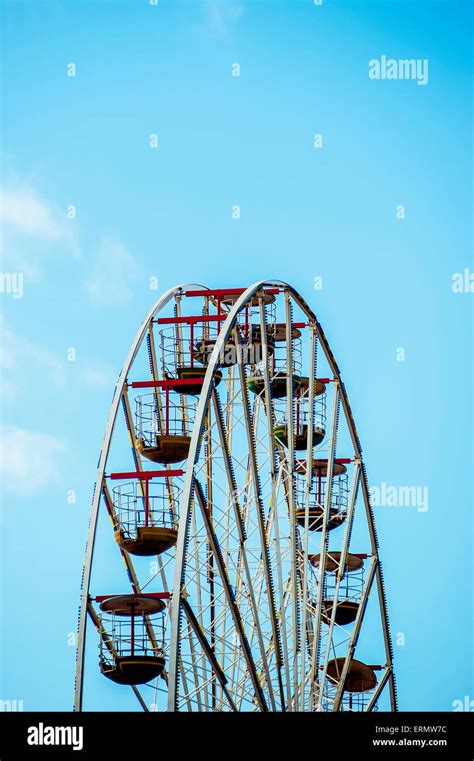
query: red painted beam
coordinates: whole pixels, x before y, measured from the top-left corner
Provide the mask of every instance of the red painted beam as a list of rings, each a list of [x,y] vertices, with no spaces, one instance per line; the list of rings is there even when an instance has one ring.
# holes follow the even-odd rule
[[[223,321],[227,318],[229,313],[221,313],[209,315],[179,316],[159,318],[154,320],[155,323],[164,325],[169,324],[195,324],[204,322]],[[308,327],[309,323],[303,322],[296,322],[292,323],[292,328],[302,329]],[[272,327],[272,323],[268,323],[268,327]]]
[[[333,463],[342,464],[348,464],[354,461],[350,458],[335,458]],[[306,463],[306,460],[297,460],[297,462],[302,463]],[[328,459],[324,458],[321,458],[322,461],[327,463]]]
[[[375,671],[379,671],[383,669],[385,667],[381,665],[366,664],[368,668],[369,668]],[[325,666],[319,666],[319,670],[324,670]]]
[[[370,557],[372,557],[371,556],[365,553],[358,553],[348,552],[349,555],[362,559],[366,559]],[[311,560],[311,559],[316,557],[316,555],[314,554],[308,554],[308,559]],[[335,551],[327,550],[327,554],[329,555],[334,554]]]
[[[220,321],[226,321],[228,314],[221,313],[213,315],[182,316],[179,316],[159,318],[153,321],[159,324],[193,324],[205,322]]]
[[[141,598],[166,599],[170,599],[171,595],[167,592],[162,592],[158,593],[153,593],[133,594],[127,593],[123,594],[103,595],[99,595],[93,598],[92,599],[96,602],[100,603],[108,599],[119,597],[127,596],[131,596]]]
[[[147,471],[122,472],[116,473],[112,473],[107,476],[105,476],[113,480],[135,478],[142,480],[148,480],[157,477],[169,477],[182,476],[185,472],[180,469],[176,470]]]
[[[201,296],[210,296],[218,298],[228,295],[240,295],[246,291],[246,288],[228,288],[226,289],[216,289],[204,290],[188,291],[185,295],[190,297]],[[264,293],[274,294],[278,294],[281,290],[277,288],[271,289],[264,289]]]
[[[166,389],[177,386],[181,386],[202,384],[204,378],[197,378],[191,379],[185,378],[187,379],[181,379],[141,381],[132,382],[129,386],[133,388],[155,388],[157,387]]]

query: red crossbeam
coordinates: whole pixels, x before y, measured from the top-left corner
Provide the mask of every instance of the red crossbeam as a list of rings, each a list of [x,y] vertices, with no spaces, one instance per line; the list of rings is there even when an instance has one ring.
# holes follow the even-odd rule
[[[190,379],[176,379],[160,380],[140,381],[136,381],[129,384],[128,385],[133,388],[161,388],[165,389],[174,388],[175,386],[202,385],[204,378],[192,378]],[[331,382],[331,378],[316,378],[320,382],[326,384]]]
[[[227,295],[240,295],[246,291],[246,288],[228,288],[226,289],[215,289],[205,290],[187,291],[185,295],[190,297],[209,296],[217,298],[221,298]],[[272,289],[266,289],[262,292],[272,294],[277,294],[281,291],[277,287]]]
[[[193,325],[204,322],[225,321],[229,313],[219,313],[212,315],[206,315],[178,316],[158,318],[154,320],[155,323],[164,325],[169,324],[188,324]],[[293,328],[302,329],[309,326],[307,322],[295,322],[291,324]],[[267,325],[271,328],[271,323]]]
[[[106,476],[112,480],[135,478],[142,480],[148,480],[157,477],[169,477],[182,476],[185,472],[180,469],[175,470],[147,471],[124,472],[112,473]]]
[[[354,461],[350,458],[335,458],[333,463],[340,464],[348,464]],[[304,460],[298,460],[297,462],[303,463],[307,462]],[[324,459],[321,461],[325,462],[328,462],[328,459]]]
[[[224,321],[228,318],[228,313],[218,313],[220,314],[210,315],[186,316],[158,318],[154,321],[158,324],[188,324],[192,325],[203,322]]]
[[[134,594],[126,593],[122,595],[121,594],[105,595],[99,595],[92,599],[96,602],[100,603],[108,599],[127,596],[127,597],[134,596],[132,597],[142,598],[165,599],[170,599],[171,595],[167,592],[159,592],[161,593],[156,593]]]
[[[368,666],[366,667],[375,671],[381,671],[384,667],[385,666],[373,664],[365,664]],[[319,665],[319,670],[324,670],[325,668],[325,666],[321,665],[320,667]]]
[[[365,553],[352,553],[351,551],[350,555],[361,559],[366,559],[370,557],[371,556]],[[318,556],[309,553],[308,558],[310,559],[315,558]],[[328,550],[327,549],[327,554],[330,556],[335,553]]]
[[[129,384],[132,388],[155,388],[157,387],[167,389],[177,386],[181,386],[202,384],[204,378],[193,378],[189,379],[184,379],[159,380],[143,381],[136,381]]]

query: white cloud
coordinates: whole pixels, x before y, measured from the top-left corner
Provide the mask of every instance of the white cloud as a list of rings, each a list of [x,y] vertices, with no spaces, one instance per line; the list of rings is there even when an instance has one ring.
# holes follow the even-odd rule
[[[59,208],[40,196],[36,189],[27,184],[17,185],[0,188],[0,216],[1,228],[0,245],[2,250],[3,270],[22,274],[31,280],[39,280],[46,262],[72,257],[87,269],[85,277],[79,274],[90,302],[95,307],[112,307],[125,305],[132,298],[133,288],[140,274],[140,267],[132,254],[119,240],[112,237],[103,237],[96,254],[87,261],[80,251],[77,223],[67,218],[66,208]]]
[[[206,30],[211,32],[213,36],[223,36],[227,34],[234,23],[242,16],[243,10],[243,5],[239,3],[222,3],[222,0],[206,0],[203,4],[204,10],[206,17]]]
[[[18,388],[15,384],[7,380],[0,376],[0,398],[6,401],[11,401],[17,396]]]
[[[2,340],[2,344],[0,344],[0,368],[5,369],[13,369],[15,366],[16,360],[11,346],[7,348],[6,340],[11,340],[11,334],[4,329],[4,323],[3,314],[0,317],[0,335]]]
[[[58,388],[71,388],[75,383],[83,390],[101,390],[114,387],[115,381],[114,373],[110,367],[99,361],[81,356],[74,362],[67,361],[67,346],[64,351],[63,359],[49,349],[15,333],[7,326],[4,316],[0,314],[0,397],[11,400],[26,390],[31,377],[42,378],[45,384]],[[30,369],[25,382],[25,367]]]
[[[84,283],[91,303],[96,307],[105,306],[122,306],[130,301],[133,291],[131,287],[138,277],[140,269],[135,259],[125,246],[119,242],[106,237],[102,242],[97,257],[92,265],[89,279]]]
[[[10,373],[13,377],[13,386],[16,375],[19,381],[24,373],[24,368],[28,367],[33,375],[37,372],[47,375],[48,381],[57,386],[64,385],[66,380],[66,364],[56,357],[50,350],[14,333],[7,325],[4,316],[0,314],[0,342],[1,346],[0,357],[0,367],[3,374]],[[8,380],[12,386],[12,377]]]
[[[70,255],[80,259],[80,251],[76,235],[74,223],[67,219],[65,211],[56,209],[52,204],[41,198],[35,189],[27,186],[20,187],[0,189],[0,219],[2,227],[1,245],[5,268],[22,272],[31,278],[38,278],[41,273],[42,265],[47,257]]]
[[[111,370],[107,368],[101,367],[93,363],[85,365],[82,369],[81,374],[81,380],[86,387],[92,390],[99,390],[108,389],[113,390],[115,384],[114,380],[114,376]]]
[[[4,224],[9,225],[19,232],[52,240],[56,240],[63,235],[63,229],[56,218],[51,208],[39,198],[36,191],[30,188],[19,190],[0,190],[0,218]]]
[[[5,425],[0,432],[0,471],[3,488],[7,491],[24,496],[29,496],[43,489],[51,482],[57,479],[60,472],[60,457],[65,448],[64,443],[59,439],[49,434],[29,431],[13,425]]]

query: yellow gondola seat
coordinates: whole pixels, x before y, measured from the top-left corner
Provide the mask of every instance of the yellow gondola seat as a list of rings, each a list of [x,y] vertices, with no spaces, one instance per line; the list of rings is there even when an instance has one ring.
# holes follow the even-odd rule
[[[142,456],[154,462],[164,464],[171,464],[181,462],[187,459],[189,452],[191,437],[187,435],[167,434],[158,434],[154,436],[154,441],[153,445],[147,444],[143,439],[139,438],[136,441],[138,450]]]
[[[138,526],[136,530],[136,536],[128,536],[118,528],[115,532],[115,538],[118,544],[122,549],[130,554],[138,556],[150,556],[159,555],[168,550],[176,544],[178,531],[174,528],[162,526]]]
[[[103,663],[101,666],[101,671],[104,676],[118,684],[123,685],[135,685],[148,683],[162,674],[165,664],[165,658],[161,655],[129,655],[125,656],[116,656],[113,660],[113,665]]]
[[[352,660],[349,667],[343,688],[344,692],[361,693],[374,689],[377,683],[377,679],[374,671],[370,666],[356,660]],[[328,661],[327,674],[330,680],[335,684],[339,682],[342,675],[342,672],[346,658],[340,657]]]

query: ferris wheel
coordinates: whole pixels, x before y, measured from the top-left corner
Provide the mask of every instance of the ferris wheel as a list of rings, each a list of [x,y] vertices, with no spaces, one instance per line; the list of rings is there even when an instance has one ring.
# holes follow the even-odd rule
[[[246,288],[209,289],[191,284],[166,291],[146,316],[129,351],[114,393],[98,465],[83,572],[78,632],[74,710],[87,709],[96,678],[110,680],[114,690],[131,690],[143,710],[208,712],[245,711],[356,711],[397,710],[393,657],[379,549],[362,451],[345,386],[325,334],[312,309],[292,287],[279,281],[263,281]],[[99,558],[104,546],[116,559],[113,572]],[[85,679],[88,652],[95,652],[92,677]],[[100,518],[105,511],[111,520],[105,525]]]

